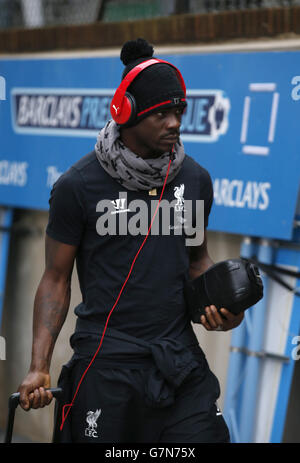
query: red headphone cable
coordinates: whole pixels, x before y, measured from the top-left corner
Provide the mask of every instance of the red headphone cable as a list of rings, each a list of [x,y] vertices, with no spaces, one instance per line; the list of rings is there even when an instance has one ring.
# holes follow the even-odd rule
[[[174,157],[173,150],[174,152],[174,145],[170,152],[170,158],[168,166],[166,175],[162,189],[159,200],[154,213],[147,233],[142,243],[131,264],[130,269],[117,298],[107,318],[101,339],[98,347],[87,367],[82,375],[75,392],[72,400],[70,404],[65,404],[62,408],[62,421],[60,426],[60,430],[62,430],[65,422],[70,410],[73,405],[81,384],[88,371],[90,367],[94,361],[101,347],[110,317],[117,304],[126,285],[132,272],[134,266],[139,254],[147,240],[149,235],[155,218],[161,201],[163,196],[169,173],[171,163]],[[65,408],[67,410],[65,413]]]

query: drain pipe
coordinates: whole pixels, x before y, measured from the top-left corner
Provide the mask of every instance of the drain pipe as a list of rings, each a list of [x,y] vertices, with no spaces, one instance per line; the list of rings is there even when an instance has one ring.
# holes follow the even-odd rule
[[[264,345],[265,319],[266,318],[268,293],[267,278],[262,271],[261,274],[264,286],[264,297],[255,306],[255,311],[250,309],[248,314],[251,318],[251,330],[249,333],[245,371],[242,402],[241,404],[240,427],[240,443],[249,443],[253,441],[255,418],[257,410],[257,398],[261,365],[261,355]],[[264,239],[259,243],[257,257],[259,262],[269,264],[273,263],[273,248],[269,241]]]
[[[9,208],[1,208],[0,211],[0,327],[1,325],[3,308],[5,287],[6,281],[6,275],[8,258],[10,239],[10,234],[13,218],[13,209]]]

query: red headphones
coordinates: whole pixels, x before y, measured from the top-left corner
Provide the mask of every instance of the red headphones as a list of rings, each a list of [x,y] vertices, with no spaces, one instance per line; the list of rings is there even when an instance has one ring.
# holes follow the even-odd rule
[[[143,113],[151,110],[164,104],[171,102],[171,101],[162,102],[145,110],[138,114],[136,114],[136,104],[134,96],[127,92],[127,89],[135,78],[145,69],[155,64],[164,63],[170,65],[176,70],[185,97],[186,95],[186,87],[182,76],[179,70],[169,62],[154,58],[143,62],[134,67],[124,78],[114,95],[110,105],[110,110],[113,120],[120,125],[126,125],[135,119],[135,117]]]

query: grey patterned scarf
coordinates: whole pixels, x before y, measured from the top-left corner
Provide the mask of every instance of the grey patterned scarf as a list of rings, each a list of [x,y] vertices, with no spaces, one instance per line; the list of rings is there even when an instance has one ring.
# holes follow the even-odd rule
[[[95,148],[96,155],[101,165],[108,174],[129,190],[149,190],[153,188],[162,186],[166,175],[170,157],[170,153],[165,153],[158,158],[148,159],[144,159],[133,152],[124,145],[120,138],[120,133],[117,124],[111,119],[100,132],[98,136]],[[179,142],[175,146],[173,154],[173,159],[171,164],[167,183],[171,182],[178,173],[180,169],[185,156],[183,145]]]

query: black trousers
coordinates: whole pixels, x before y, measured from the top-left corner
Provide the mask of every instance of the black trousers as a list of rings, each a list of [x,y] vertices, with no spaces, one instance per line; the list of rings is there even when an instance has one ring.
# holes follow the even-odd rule
[[[174,403],[166,407],[154,408],[147,405],[144,399],[147,386],[148,370],[139,368],[130,369],[116,368],[103,368],[96,365],[92,365],[82,383],[71,410],[69,421],[69,427],[72,442],[109,443],[222,443],[230,442],[228,428],[216,403],[220,393],[219,382],[207,365],[206,371],[194,369],[176,391]],[[79,360],[72,369],[70,376],[73,394],[88,362],[84,360]]]

